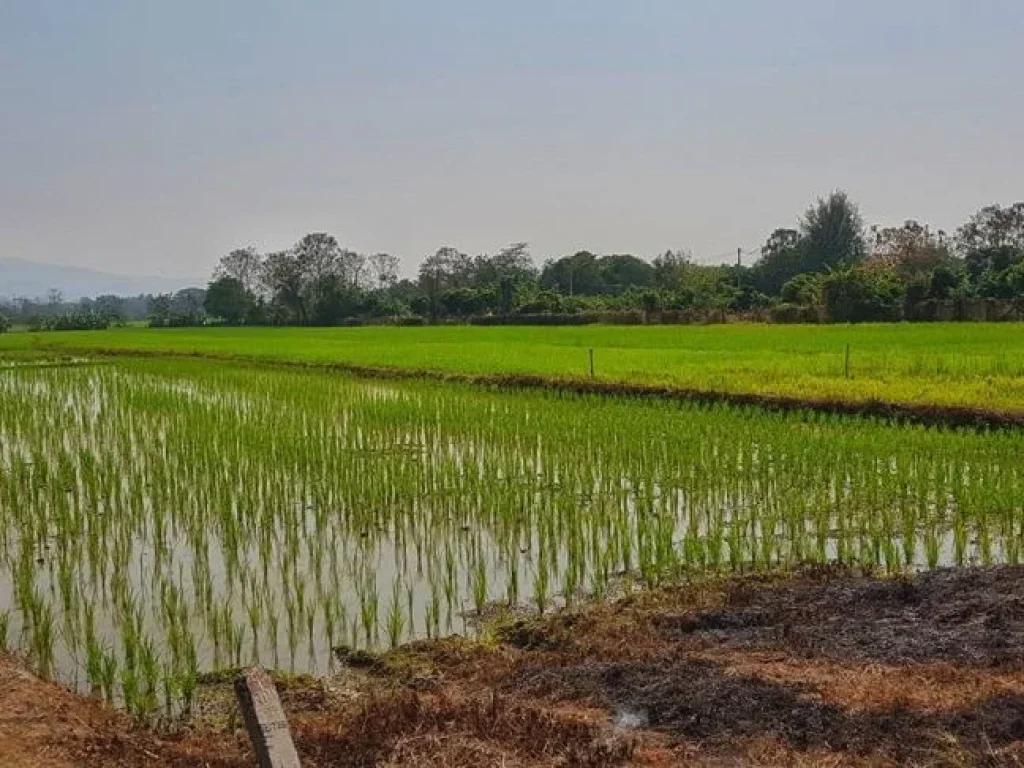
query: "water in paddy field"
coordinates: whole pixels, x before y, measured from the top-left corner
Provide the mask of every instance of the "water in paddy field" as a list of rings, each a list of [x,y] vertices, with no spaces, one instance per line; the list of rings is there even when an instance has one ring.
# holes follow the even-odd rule
[[[102,691],[141,714],[187,706],[200,674],[250,664],[324,673],[337,646],[381,648],[410,639],[474,631],[474,618],[502,604],[546,611],[586,594],[602,596],[626,574],[649,585],[697,571],[766,568],[807,561],[867,562],[889,569],[1018,560],[1024,504],[1024,437],[1013,431],[977,433],[894,426],[830,416],[766,414],[757,410],[551,395],[498,393],[460,386],[355,380],[336,375],[195,362],[127,362],[100,366],[8,368],[0,374],[0,640],[29,654],[36,667],[80,688]]]

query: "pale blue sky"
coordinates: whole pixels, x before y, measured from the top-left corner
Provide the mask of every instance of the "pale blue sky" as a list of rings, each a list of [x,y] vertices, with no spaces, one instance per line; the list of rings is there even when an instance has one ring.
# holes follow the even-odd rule
[[[395,252],[410,270],[423,255],[446,243],[474,253],[527,239],[539,258],[585,248],[645,255],[681,246],[706,259],[760,244],[773,227],[791,224],[814,197],[840,186],[855,196],[870,222],[894,223],[911,216],[952,229],[982,204],[1024,199],[1024,3],[1019,0],[765,0],[517,2],[344,2],[0,0],[0,256],[171,276],[206,276],[220,254],[237,245],[283,248],[308,231],[328,230],[354,250]]]

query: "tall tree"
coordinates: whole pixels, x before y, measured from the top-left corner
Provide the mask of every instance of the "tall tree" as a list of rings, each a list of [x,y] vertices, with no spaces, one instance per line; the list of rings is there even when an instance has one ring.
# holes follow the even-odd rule
[[[421,263],[419,271],[419,281],[421,289],[426,297],[430,316],[435,319],[442,312],[441,297],[446,290],[468,287],[472,279],[473,271],[473,262],[471,258],[454,247],[444,246]]]
[[[794,248],[798,245],[800,238],[800,234],[796,229],[782,228],[777,228],[767,239],[764,246],[761,249],[761,258],[771,258]]]
[[[398,282],[399,260],[396,256],[385,253],[378,253],[367,257],[367,265],[370,276],[369,280],[372,286],[377,289],[388,289],[392,287]]]
[[[273,306],[279,313],[279,319],[288,322],[305,323],[307,315],[303,292],[303,273],[293,253],[288,250],[267,254],[262,263],[261,282]]]
[[[522,287],[534,283],[537,277],[537,271],[529,252],[528,243],[518,242],[503,248],[493,255],[479,255],[474,260],[473,283],[481,291],[478,303],[478,309],[495,309],[503,315],[512,312],[516,295]],[[491,307],[482,307],[488,297],[494,301]]]
[[[340,249],[336,257],[335,268],[336,274],[343,288],[348,291],[372,287],[369,281],[370,275],[367,257],[349,249]]]
[[[517,242],[500,249],[490,260],[498,282],[504,279],[510,279],[517,283],[529,281],[536,278],[537,270],[530,253],[528,242]]]
[[[337,266],[336,262],[340,254],[341,250],[335,237],[325,233],[311,233],[306,235],[294,246],[293,251],[296,264],[304,282],[311,285],[324,277],[335,273]]]
[[[958,229],[955,237],[957,246],[963,256],[973,251],[1007,247],[1024,252],[1024,201],[1005,207],[998,205],[987,206],[973,215],[970,220]]]
[[[675,289],[678,285],[684,269],[691,260],[690,254],[682,250],[673,251],[668,249],[664,254],[657,256],[653,261],[653,281],[656,286],[663,289]]]
[[[851,201],[845,192],[836,191],[809,208],[801,221],[801,231],[804,247],[802,271],[821,272],[838,265],[853,265],[863,260],[867,252],[863,221],[856,204]]]
[[[230,277],[238,281],[244,289],[254,296],[259,292],[262,267],[262,258],[254,246],[236,249],[221,258],[215,273],[214,278]]]
[[[602,292],[605,286],[600,272],[597,256],[589,251],[581,251],[572,255],[548,261],[541,273],[540,284],[543,289],[555,290],[566,295],[594,295]]]
[[[239,324],[245,320],[251,308],[252,298],[240,280],[234,277],[222,276],[210,282],[207,289],[204,301],[204,307],[208,315],[221,319],[230,324]]]
[[[205,298],[205,290],[201,288],[185,288],[177,292],[173,295],[171,309],[175,314],[193,316],[202,315]]]
[[[985,207],[972,216],[970,220],[957,230],[955,241],[959,252],[963,256],[971,290],[979,296],[998,298],[1009,298],[1019,295],[1015,287],[1017,281],[1015,269],[1024,259],[1024,201],[1005,207],[994,205]]]
[[[902,226],[886,228],[872,227],[873,247],[868,263],[876,267],[884,267],[891,270],[904,281],[925,280],[940,266],[952,268],[954,264],[947,235],[942,231],[933,232],[929,227],[908,219]]]
[[[805,262],[804,245],[797,229],[777,228],[767,239],[761,250],[761,257],[751,270],[751,279],[755,288],[768,295],[778,295],[784,285],[803,271]]]
[[[598,261],[598,267],[603,285],[606,291],[618,293],[632,287],[645,288],[653,285],[655,271],[651,264],[635,256],[628,254],[614,254],[601,257]]]
[[[172,294],[159,294],[152,297],[149,306],[149,316],[151,324],[158,327],[169,325],[172,313]]]
[[[474,271],[473,260],[466,254],[451,246],[444,246],[423,261],[419,270],[420,279],[429,283],[435,283],[441,288],[449,288],[466,287],[471,283]]]
[[[122,320],[125,315],[125,299],[119,296],[108,294],[96,296],[94,304],[94,310],[112,321],[117,320]]]

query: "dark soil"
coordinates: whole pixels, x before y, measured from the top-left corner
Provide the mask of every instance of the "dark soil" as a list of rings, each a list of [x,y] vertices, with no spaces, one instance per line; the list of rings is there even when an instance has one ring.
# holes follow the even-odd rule
[[[883,755],[895,761],[919,763],[940,749],[948,739],[974,753],[1009,745],[1024,738],[1024,695],[998,696],[959,711],[926,714],[901,707],[879,712],[850,713],[837,706],[818,700],[812,687],[798,684],[779,684],[756,677],[731,674],[728,665],[701,661],[651,661],[622,664],[600,664],[528,671],[515,682],[525,693],[595,701],[612,711],[635,718],[680,739],[696,740],[714,751],[727,751],[731,744],[770,735],[798,752],[816,748],[862,756]]]
[[[966,570],[946,569],[927,572],[912,580],[835,579],[818,583],[740,584],[728,594],[726,607],[699,613],[657,617],[656,625],[668,638],[686,638],[748,647],[785,648],[799,655],[891,663],[944,661],[976,665],[1019,665],[1024,663],[1024,568]]]

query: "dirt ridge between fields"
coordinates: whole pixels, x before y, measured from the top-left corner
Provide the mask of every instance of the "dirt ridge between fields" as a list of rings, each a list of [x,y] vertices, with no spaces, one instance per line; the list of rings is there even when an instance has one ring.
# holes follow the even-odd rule
[[[126,349],[55,349],[41,345],[34,351],[116,358],[167,359],[192,359],[243,363],[249,365],[343,373],[362,378],[450,382],[517,390],[535,390],[585,395],[598,395],[752,407],[771,412],[810,412],[886,420],[898,423],[940,427],[979,429],[1024,429],[1024,411],[1012,411],[965,406],[903,403],[878,399],[850,400],[738,392],[598,379],[584,379],[521,373],[472,374],[420,368],[405,368],[394,366],[370,366],[340,362],[291,360],[231,353]]]

